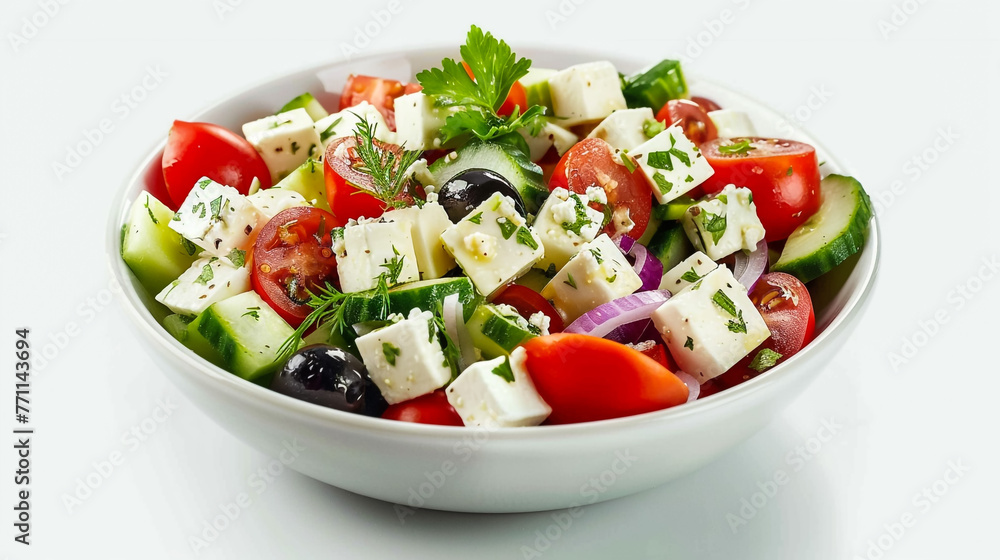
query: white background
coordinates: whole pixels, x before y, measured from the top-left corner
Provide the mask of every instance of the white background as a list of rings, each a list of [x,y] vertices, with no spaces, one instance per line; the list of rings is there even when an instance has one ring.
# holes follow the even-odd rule
[[[67,2],[49,19],[34,0],[2,3],[2,195],[0,207],[0,346],[13,347],[15,327],[29,326],[37,348],[51,343],[50,360],[37,366],[33,378],[32,546],[13,543],[14,459],[8,435],[13,416],[13,348],[3,351],[0,408],[4,435],[0,455],[0,549],[10,558],[178,558],[195,556],[188,540],[240,492],[251,492],[255,502],[202,552],[200,558],[401,557],[519,558],[554,521],[552,514],[468,515],[421,512],[401,524],[390,505],[351,495],[287,470],[258,494],[248,478],[271,461],[220,430],[171,386],[133,338],[125,315],[110,297],[103,235],[110,199],[148,150],[165,135],[173,118],[188,118],[203,107],[275,75],[344,58],[344,46],[359,41],[362,53],[424,45],[459,45],[470,23],[480,24],[514,45],[569,45],[640,55],[651,63],[666,56],[684,56],[686,72],[728,85],[779,110],[814,134],[861,180],[878,203],[884,254],[878,286],[867,314],[841,353],[803,396],[778,413],[769,427],[704,470],[650,492],[590,507],[543,550],[544,558],[979,558],[994,546],[1000,496],[996,348],[1000,282],[981,262],[1000,256],[995,230],[1000,199],[995,173],[1000,75],[994,2],[888,1],[814,2],[767,0],[684,2],[410,2],[383,28],[371,22],[387,2],[330,2],[231,0],[234,7],[210,0]],[[104,118],[114,127],[71,172],[60,177],[52,168]],[[63,499],[116,451],[125,460],[79,505],[68,508]],[[780,469],[790,477],[744,524],[733,525],[734,517]],[[149,68],[159,69],[166,77],[126,112],[115,102],[141,84]],[[11,43],[31,17],[48,21],[23,42]],[[824,423],[841,426],[827,443],[811,442]],[[136,445],[122,435],[143,422],[151,431]],[[961,475],[940,483],[950,465],[961,465]],[[796,448],[810,445],[809,461],[794,460]],[[911,513],[912,527],[892,526]],[[365,24],[379,33],[358,38]],[[155,413],[165,402],[171,414]],[[934,500],[918,496],[928,487]]]

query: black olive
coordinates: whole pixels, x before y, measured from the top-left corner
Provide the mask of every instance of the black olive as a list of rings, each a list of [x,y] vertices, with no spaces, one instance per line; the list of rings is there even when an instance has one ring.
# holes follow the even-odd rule
[[[283,367],[275,376],[271,384],[271,390],[305,401],[339,410],[356,413],[379,415],[384,402],[379,391],[369,378],[364,364],[356,357],[340,348],[324,344],[317,344],[300,349],[290,357]]]
[[[523,200],[520,194],[509,181],[499,174],[493,171],[485,169],[469,169],[457,175],[444,183],[438,193],[438,201],[445,209],[451,221],[457,223],[479,205],[497,192],[514,200],[516,209],[523,217],[527,216]]]

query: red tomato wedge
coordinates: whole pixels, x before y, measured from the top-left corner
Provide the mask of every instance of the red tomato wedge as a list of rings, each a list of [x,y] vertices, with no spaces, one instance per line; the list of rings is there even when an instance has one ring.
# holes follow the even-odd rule
[[[464,423],[459,415],[448,401],[445,392],[441,390],[437,390],[431,393],[406,401],[388,406],[381,418],[400,421],[427,424],[455,426],[463,426]]]
[[[513,306],[523,318],[528,319],[537,312],[543,312],[550,320],[549,333],[561,332],[564,328],[564,322],[553,306],[542,295],[528,287],[516,284],[511,284],[498,293],[493,300],[493,304],[505,304]]]
[[[532,338],[523,344],[526,352],[526,367],[540,395],[552,409],[548,424],[564,424],[616,418],[659,410],[685,403],[688,397],[688,388],[680,379],[658,362],[629,347],[606,339],[577,334],[562,333]]]
[[[728,184],[748,187],[752,192],[758,215],[766,232],[765,237],[768,242],[784,239],[817,211],[820,205],[820,174],[815,149],[807,144],[790,140],[763,138],[736,138],[732,139],[717,139],[700,146],[702,153],[716,173],[700,186],[709,194],[719,192]]]
[[[313,309],[305,303],[309,300],[309,292],[328,283],[336,287],[338,281],[337,264],[332,248],[331,232],[334,217],[326,211],[310,207],[297,207],[281,211],[261,229],[253,247],[251,280],[253,288],[265,302],[293,327],[300,325]]]
[[[718,137],[717,129],[704,108],[694,101],[683,99],[669,100],[656,115],[657,121],[664,121],[667,125],[678,124],[684,132],[688,139],[697,145],[714,139]]]
[[[616,157],[613,149],[604,139],[588,138],[578,143],[564,154],[555,168],[549,181],[548,186],[550,191],[558,187],[566,188],[572,192],[583,194],[588,187],[599,186],[605,190],[613,218],[611,222],[605,226],[604,232],[613,237],[616,235],[615,222],[616,213],[627,211],[629,217],[634,223],[634,227],[626,234],[634,239],[640,238],[648,226],[652,203],[652,194],[651,189],[642,171],[637,168],[631,172]]]
[[[351,74],[347,81],[341,95],[339,107],[340,111],[357,105],[364,101],[374,106],[384,117],[387,125],[391,130],[395,130],[394,103],[395,99],[403,95],[416,92],[422,89],[419,84],[405,83],[399,81],[368,76]]]
[[[207,177],[221,184],[235,188],[242,194],[247,195],[254,176],[260,180],[262,189],[272,186],[270,173],[265,163],[253,146],[242,137],[223,127],[208,123],[177,121],[171,127],[162,160],[162,171],[167,190],[170,196],[171,208],[177,210],[197,181],[203,177]]]
[[[815,327],[815,314],[810,295],[805,285],[795,277],[786,273],[774,272],[764,274],[750,292],[749,297],[760,312],[772,335],[762,344],[724,374],[709,381],[702,385],[701,398],[739,384],[762,373],[750,367],[753,360],[765,348],[781,354],[778,363],[787,359],[798,352],[813,339]]]

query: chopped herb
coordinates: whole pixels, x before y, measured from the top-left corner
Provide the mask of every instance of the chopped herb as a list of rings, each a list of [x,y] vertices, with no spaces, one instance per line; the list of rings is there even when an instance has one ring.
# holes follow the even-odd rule
[[[748,204],[752,204],[754,199],[753,198],[753,194],[751,191],[748,195]]]
[[[689,175],[685,178],[684,182],[690,183],[694,181],[694,180],[693,176]]]
[[[822,162],[821,162],[817,165],[820,167],[826,164],[828,162],[824,161]]]
[[[702,276],[697,274],[693,266],[689,271],[687,271],[681,276],[681,280],[692,283],[696,282],[702,278]]]
[[[468,218],[468,221],[475,224],[481,224],[483,213],[484,212],[480,212]]]
[[[444,361],[442,365],[451,369],[452,373],[452,380],[458,376],[461,359],[461,353],[457,344],[448,334],[445,321],[443,317],[443,304],[441,300],[435,300],[433,313],[434,315],[433,321],[438,333],[440,333],[444,340],[442,346],[442,350],[445,357]]]
[[[517,230],[516,239],[518,244],[524,245],[535,251],[540,247],[528,228],[522,226]]]
[[[650,152],[647,156],[647,162],[651,167],[672,171],[674,167],[671,156],[676,158],[688,167],[691,167],[691,160],[687,153],[675,147],[676,141],[675,137],[671,133],[670,138],[671,145],[669,149],[665,151]]]
[[[575,281],[572,275],[568,273],[567,276],[567,280],[562,283],[566,284],[575,289],[578,289]]]
[[[737,320],[728,320],[727,327],[731,332],[747,334],[747,326],[745,321],[743,318],[742,310],[740,310],[737,315]]]
[[[216,220],[220,218],[221,211],[224,205],[223,200],[221,195],[210,202],[211,212],[211,219]]]
[[[293,141],[291,144],[291,148],[292,154],[295,154],[300,148],[297,142]]]
[[[727,228],[727,220],[725,215],[716,215],[709,212],[703,212],[704,216],[703,221],[704,227],[711,235],[714,243],[718,244],[719,241],[725,233]]]
[[[197,183],[197,186],[203,190],[210,184],[212,183],[211,179],[206,178],[201,180]]]
[[[630,156],[627,153],[623,152],[620,155],[620,159],[623,166],[631,173],[635,171],[637,167]]]
[[[394,255],[392,259],[378,266],[386,269],[387,272],[382,274],[387,276],[386,281],[390,284],[394,284],[398,283],[404,264],[405,255],[401,255],[395,246],[393,244],[392,248]]]
[[[564,222],[560,225],[564,230],[573,232],[578,235],[581,235],[582,228],[591,224],[591,221],[586,211],[586,206],[578,195],[574,193],[569,195],[574,201],[574,213],[575,211],[574,223]]]
[[[684,347],[689,349],[693,351],[694,349],[693,339],[689,336],[688,336],[684,345]]]
[[[146,196],[146,201],[144,205],[147,210],[149,216],[154,225],[160,223],[153,213],[153,212],[149,205],[149,195]]]
[[[198,278],[195,279],[194,282],[206,285],[208,281],[212,280],[214,277],[214,273],[211,264],[206,264],[202,267],[202,271]]]
[[[248,307],[246,312],[241,317],[249,316],[255,320],[259,321],[260,317],[259,315],[260,307]]]
[[[341,117],[333,121],[325,130],[320,133],[321,142],[326,143],[328,139],[334,135],[334,129],[342,122],[343,118]]]
[[[394,366],[396,365],[396,358],[401,355],[401,350],[397,347],[390,343],[384,342],[382,345],[382,350],[385,358],[389,365]]]
[[[751,141],[745,138],[728,145],[719,145],[717,149],[721,154],[732,155],[736,154],[741,155],[746,155],[749,151],[757,149],[751,145]]]
[[[793,174],[793,167],[790,166],[787,170],[786,172],[786,176],[792,176]]]
[[[757,354],[748,366],[758,372],[762,372],[774,366],[783,355],[775,351],[768,348],[762,348]]]
[[[665,176],[660,172],[658,171],[654,173],[653,178],[659,189],[662,194],[666,194],[672,190],[673,184],[665,178]]]
[[[290,118],[286,120],[280,121],[276,121],[270,125],[271,130],[272,129],[277,128],[286,124],[290,124],[293,122]]]
[[[599,248],[594,248],[589,250],[594,257],[598,264],[602,264],[603,263],[603,259],[600,251]]]
[[[234,266],[238,268],[244,266],[246,259],[246,251],[234,248],[230,252],[227,257],[231,261]]]
[[[724,293],[720,288],[712,297],[713,302],[721,308],[728,314],[734,317],[737,317],[737,310],[735,304],[729,296]]]
[[[728,204],[728,196],[724,194],[717,195],[717,199],[721,201],[724,204]]]
[[[549,279],[554,278],[557,272],[556,268],[554,263],[550,263],[548,267],[543,272],[544,276]]]
[[[505,240],[509,239],[515,232],[517,229],[519,227],[507,218],[503,217],[496,218],[497,225],[499,226],[502,235]]]
[[[643,125],[643,132],[646,137],[651,139],[661,132],[665,130],[666,126],[664,122],[653,120],[646,120]]]
[[[199,202],[193,206],[191,210],[192,214],[197,214],[199,218],[204,218],[206,215],[206,207],[203,202]],[[174,216],[176,217],[180,215],[179,214]]]
[[[514,375],[511,366],[509,362],[509,358],[505,357],[503,361],[496,367],[492,369],[492,373],[504,379],[509,383],[514,383]]]
[[[188,256],[193,256],[197,251],[197,246],[193,243],[185,238],[181,237],[181,244]]]
[[[617,273],[612,276],[605,279],[609,283],[614,283],[617,277]]]
[[[694,291],[700,289],[700,288],[702,284],[703,280],[700,280],[694,284],[691,289]]]

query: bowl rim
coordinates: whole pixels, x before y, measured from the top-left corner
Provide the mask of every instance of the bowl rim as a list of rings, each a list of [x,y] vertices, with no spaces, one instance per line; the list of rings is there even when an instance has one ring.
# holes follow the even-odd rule
[[[144,306],[120,253],[121,230],[130,207],[134,186],[140,185],[151,164],[159,157],[166,144],[164,137],[154,144],[112,198],[106,233],[106,254],[112,277],[120,285],[123,304],[134,323],[147,338],[191,370],[183,375],[201,376],[192,380],[225,392],[256,407],[265,407],[314,423],[335,425],[340,428],[351,428],[386,436],[400,436],[454,439],[471,434],[468,426],[446,426],[394,421],[336,410],[289,397],[241,378],[203,359],[171,336]],[[842,309],[813,341],[789,359],[763,374],[705,399],[661,410],[631,416],[573,424],[489,429],[491,438],[512,440],[581,435],[592,436],[599,432],[614,432],[635,426],[670,422],[729,406],[735,401],[745,399],[795,374],[795,364],[804,362],[830,344],[829,340],[839,336],[843,325],[860,313],[873,290],[881,259],[881,247],[877,215],[873,213],[869,226],[869,233],[856,266],[864,266],[860,287],[849,296]],[[318,72],[336,66],[410,55],[415,49],[376,51],[362,57],[324,62],[261,80],[230,95],[220,98],[198,111],[189,119],[194,120],[228,102],[240,94],[284,81],[293,76]],[[584,50],[550,46],[528,42],[521,48],[522,52],[541,53],[587,60],[601,60],[608,56]],[[728,86],[690,76],[687,81],[728,91],[772,114],[778,114],[767,105]],[[801,126],[794,124],[794,130],[807,138],[818,151],[826,154],[829,165],[844,172],[836,157]],[[415,50],[427,53],[439,52],[445,55],[458,48],[432,44]],[[624,55],[613,55],[618,60],[640,61]]]

